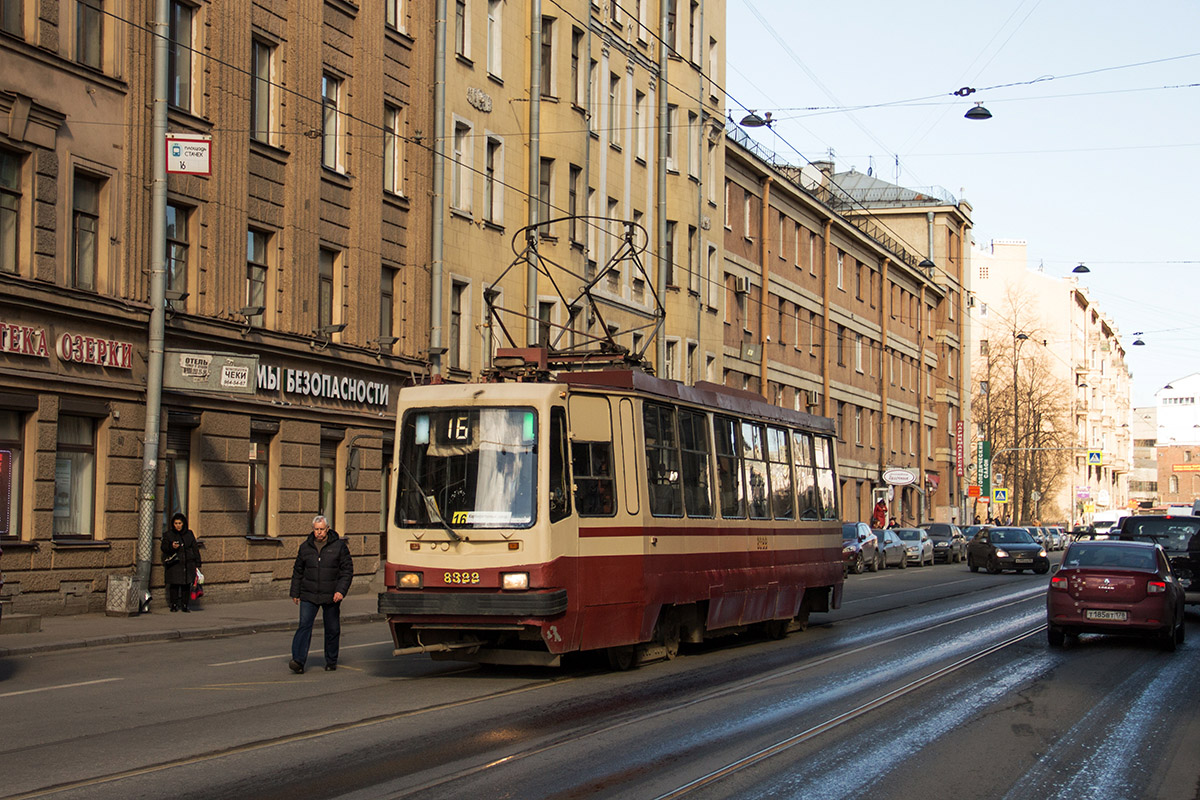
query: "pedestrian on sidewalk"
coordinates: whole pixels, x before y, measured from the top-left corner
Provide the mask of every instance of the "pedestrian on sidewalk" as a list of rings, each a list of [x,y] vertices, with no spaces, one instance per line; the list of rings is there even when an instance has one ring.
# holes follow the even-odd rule
[[[318,608],[323,611],[325,670],[331,671],[337,668],[340,631],[340,604],[348,592],[353,576],[352,559],[346,541],[330,528],[326,517],[318,515],[312,521],[312,532],[300,546],[293,568],[290,596],[300,608],[299,626],[293,638],[290,669],[297,674],[303,673],[310,646],[313,626]]]
[[[161,546],[164,568],[164,580],[167,586],[170,612],[180,611],[188,612],[191,588],[195,580],[196,572],[202,563],[195,535],[188,526],[187,517],[181,513],[175,513],[172,517],[171,522],[163,534]]]

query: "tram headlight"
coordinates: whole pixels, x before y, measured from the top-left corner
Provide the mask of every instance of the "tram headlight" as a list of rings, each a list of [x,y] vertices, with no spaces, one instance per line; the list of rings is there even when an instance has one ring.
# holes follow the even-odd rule
[[[423,586],[423,575],[419,572],[396,572],[395,584],[397,589],[421,589]]]
[[[517,573],[501,573],[501,588],[504,590],[529,590],[529,574],[524,572]]]

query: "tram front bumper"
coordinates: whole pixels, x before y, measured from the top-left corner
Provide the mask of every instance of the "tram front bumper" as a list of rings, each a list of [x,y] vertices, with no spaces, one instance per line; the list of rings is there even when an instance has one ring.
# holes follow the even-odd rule
[[[423,590],[409,591],[392,591],[380,593],[378,597],[378,612],[390,616],[518,617],[551,617],[564,613],[567,609],[567,594],[565,589],[543,592],[509,593],[436,592]]]

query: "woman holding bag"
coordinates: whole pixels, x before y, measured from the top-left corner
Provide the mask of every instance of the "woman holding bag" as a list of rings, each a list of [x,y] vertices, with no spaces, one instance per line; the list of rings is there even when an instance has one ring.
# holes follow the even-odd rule
[[[168,590],[168,597],[171,611],[189,611],[189,601],[197,570],[201,564],[201,559],[195,536],[188,527],[186,515],[177,513],[172,516],[171,524],[163,534],[161,548],[164,567],[164,577]]]

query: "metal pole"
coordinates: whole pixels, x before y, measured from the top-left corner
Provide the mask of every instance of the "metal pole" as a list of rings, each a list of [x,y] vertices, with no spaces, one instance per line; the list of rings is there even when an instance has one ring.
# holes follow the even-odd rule
[[[540,111],[542,60],[541,43],[542,31],[541,0],[534,0],[531,4],[531,62],[529,116],[529,156],[528,219],[530,227],[527,234],[526,303],[527,322],[526,343],[531,347],[538,344],[539,328],[538,283],[538,260],[537,245],[542,232],[538,226],[540,219]]]
[[[447,21],[447,9],[446,0],[437,0],[435,27],[435,68],[433,101],[434,105],[433,160],[433,191],[431,215],[431,262],[429,363],[431,376],[439,376],[441,372],[442,348],[442,313],[444,252],[445,176],[446,145],[445,140],[445,85]]]
[[[667,35],[670,3],[662,1],[660,19],[659,72],[657,79],[659,125],[658,129],[657,210],[657,227],[659,266],[656,283],[658,296],[665,308],[667,280],[667,265],[671,255],[666,249],[667,213],[667,152],[668,124],[667,79],[670,43],[665,41]],[[664,376],[666,364],[666,324],[659,328],[656,345],[656,373]]]
[[[1019,483],[1018,426],[1018,358],[1019,354],[1018,347],[1018,336],[1014,332],[1013,373],[1013,401],[1014,405],[1013,414],[1013,456],[1011,471],[1013,475],[1012,498],[1012,524],[1019,524],[1019,510],[1020,498]]]
[[[151,149],[152,153],[150,270],[150,298],[151,308],[148,346],[142,476],[139,500],[139,519],[135,592],[139,611],[147,608],[155,527],[158,454],[160,430],[165,331],[166,245],[166,224],[165,220],[167,193],[166,152],[169,39],[169,0],[157,0],[155,5],[154,34],[152,45],[153,81]]]

